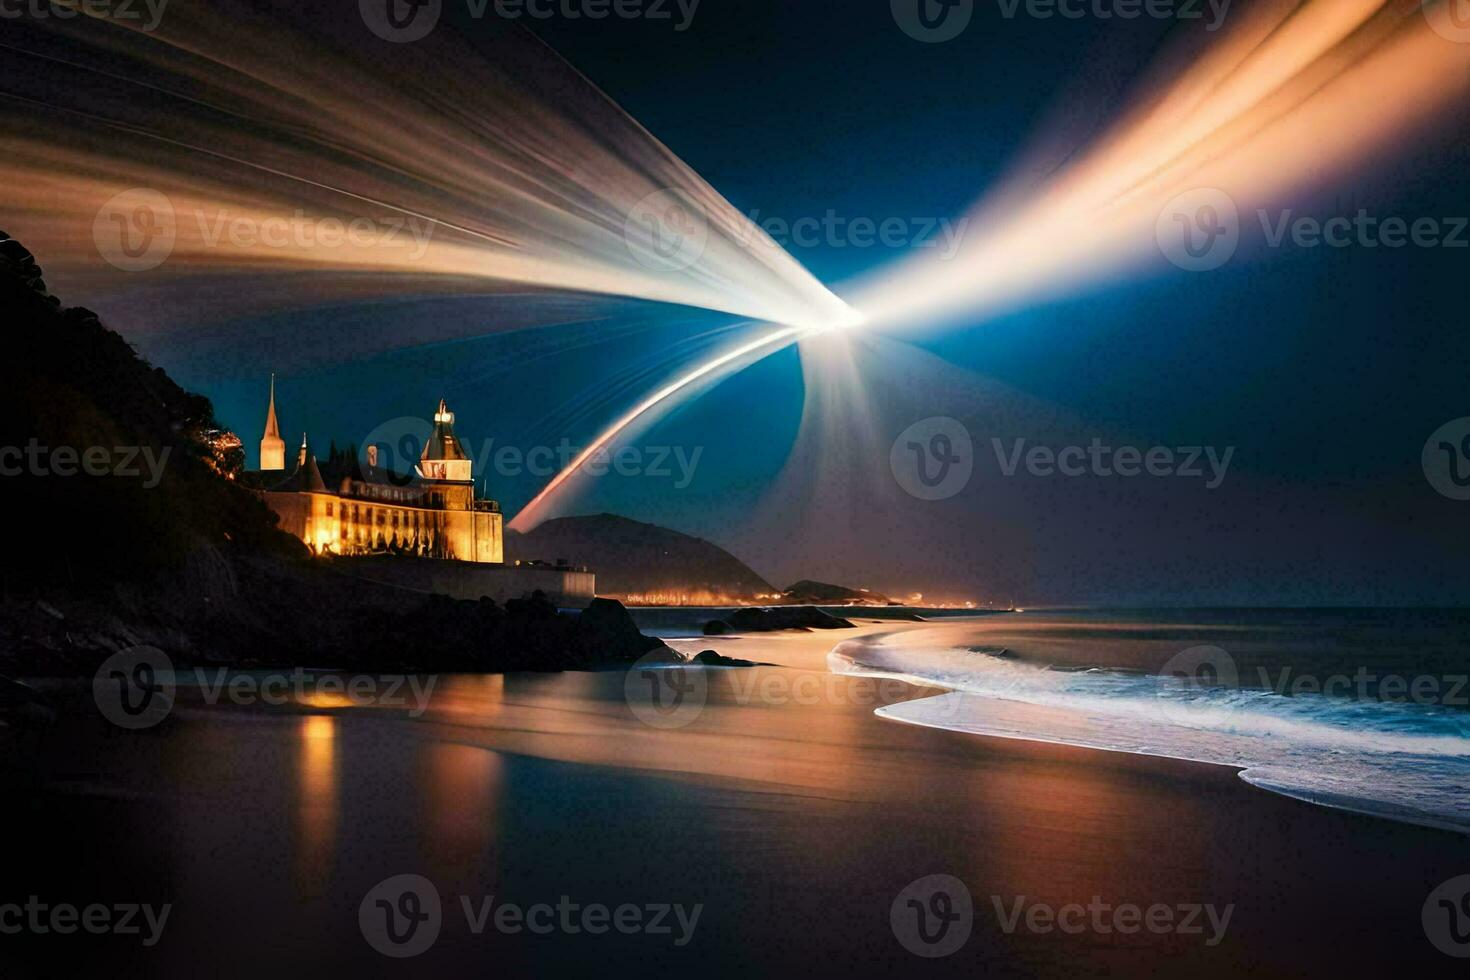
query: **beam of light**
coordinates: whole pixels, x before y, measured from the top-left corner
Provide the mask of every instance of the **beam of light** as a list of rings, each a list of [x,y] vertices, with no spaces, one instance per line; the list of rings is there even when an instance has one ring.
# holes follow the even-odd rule
[[[273,275],[272,300],[283,308],[320,305],[340,296],[472,292],[493,284],[654,300],[794,326],[822,326],[850,316],[847,306],[671,151],[523,28],[489,17],[471,46],[444,29],[415,44],[392,44],[374,37],[357,17],[326,16],[278,0],[220,0],[174,7],[153,32],[144,32],[123,21],[82,18],[10,23],[2,53],[10,69],[0,76],[0,117],[9,138],[0,169],[10,207],[7,230],[44,257],[57,292],[76,287],[100,303],[159,284]],[[158,264],[141,269],[118,253],[160,242]],[[154,329],[171,311],[147,309]]]
[[[852,292],[848,324],[893,330],[956,315],[982,316],[1003,306],[1117,273],[1159,255],[1158,223],[1173,199],[1195,189],[1221,188],[1243,209],[1309,181],[1319,181],[1401,136],[1470,91],[1470,44],[1451,42],[1447,7],[1410,0],[1265,0],[1234,17],[1231,30],[1192,58],[1174,58],[1139,86],[1144,94],[1090,147],[1070,153],[1046,175],[1000,201],[984,202],[969,224],[985,230],[949,261],[930,254],[884,271]],[[557,489],[586,461],[584,455],[553,480],[511,523],[518,528],[533,526]],[[605,446],[635,418],[653,418],[668,395],[658,392],[602,433],[594,445]],[[766,357],[800,338],[789,336],[760,351]]]
[[[1455,42],[1450,7],[1435,0],[1270,0],[1231,12],[1229,28],[1193,58],[1175,58],[1138,87],[1142,93],[1103,136],[1037,174],[1019,176],[973,214],[968,227],[979,230],[949,262],[927,255],[882,271],[848,296],[873,322],[895,328],[959,316],[975,319],[1039,296],[1094,282],[1161,257],[1160,219],[1192,220],[1209,189],[1223,191],[1238,209],[1240,228],[1248,231],[1254,213],[1287,193],[1322,181],[1390,147],[1470,92],[1470,44]]]
[[[1166,62],[1115,124],[1044,171],[1011,182],[1009,196],[984,202],[969,226],[981,230],[949,262],[927,255],[878,274],[843,302],[604,94],[523,31],[490,18],[473,51],[444,31],[413,45],[378,43],[358,23],[334,24],[297,5],[273,0],[219,0],[175,8],[152,34],[89,18],[7,25],[7,53],[22,69],[0,75],[0,109],[9,142],[0,163],[14,233],[46,258],[53,284],[82,283],[89,294],[124,293],[141,279],[192,282],[211,276],[274,277],[273,298],[285,306],[319,305],[333,296],[467,291],[491,283],[632,297],[723,311],[781,328],[687,371],[625,412],[511,522],[523,528],[534,522],[592,454],[719,371],[775,352],[815,332],[862,323],[884,331],[963,314],[971,317],[1133,268],[1157,257],[1156,225],[1181,193],[1218,187],[1244,208],[1323,179],[1411,132],[1470,89],[1470,45],[1454,42],[1448,4],[1415,0],[1268,0],[1234,11],[1226,29],[1201,51]],[[173,214],[169,254],[155,269],[131,272],[103,262],[102,232],[158,230],[128,226],[138,209],[108,215],[110,202],[137,187],[165,194]],[[262,228],[321,229],[366,220],[368,234],[320,241],[261,236]]]
[[[783,349],[812,332],[809,328],[789,327],[767,333],[732,350],[721,353],[678,377],[644,399],[609,426],[598,436],[541,490],[508,524],[511,529],[524,531],[534,527],[539,510],[586,462],[604,451],[609,444],[631,425],[658,409],[664,407],[679,394],[719,371],[747,358],[762,358]]]

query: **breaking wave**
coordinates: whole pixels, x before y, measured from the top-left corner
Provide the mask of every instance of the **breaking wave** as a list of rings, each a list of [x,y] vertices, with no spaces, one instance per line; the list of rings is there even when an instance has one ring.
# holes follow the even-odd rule
[[[948,690],[946,694],[885,706],[877,714],[895,721],[974,734],[1041,741],[1240,767],[1242,778],[1256,786],[1305,801],[1398,820],[1470,833],[1470,713],[1444,706],[1201,685],[1180,678],[1099,668],[1060,669],[1018,659],[1004,649],[979,647],[907,647],[872,638],[841,643],[827,657],[833,672],[897,677]]]

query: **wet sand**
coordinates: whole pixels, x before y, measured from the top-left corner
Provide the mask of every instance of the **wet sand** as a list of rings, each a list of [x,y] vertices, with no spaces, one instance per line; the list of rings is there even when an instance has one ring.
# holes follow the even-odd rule
[[[853,632],[691,641],[690,646],[787,665],[705,672],[704,706],[680,727],[654,728],[632,710],[623,673],[440,678],[422,718],[401,710],[304,705],[282,708],[207,706],[188,693],[162,727],[139,734],[107,728],[79,693],[48,739],[40,766],[45,789],[7,808],[8,865],[2,900],[37,893],[53,901],[173,903],[163,940],[150,950],[125,937],[0,936],[0,973],[13,978],[101,968],[115,975],[350,975],[525,976],[642,975],[1033,976],[1332,976],[1442,969],[1455,963],[1429,945],[1419,917],[1431,888],[1470,869],[1464,837],[1315,807],[1251,789],[1226,768],[916,728],[874,718],[877,705],[927,693],[902,684],[826,674],[824,651]],[[500,902],[702,905],[692,941],[677,947],[674,935],[472,933],[459,904],[492,895]],[[1223,940],[1210,947],[1204,934],[1006,931],[995,902],[1009,910],[1022,903],[1234,906]],[[427,953],[393,961],[370,949],[358,926],[358,904],[378,881],[404,872],[424,875],[444,898],[443,932]],[[974,896],[974,930],[961,950],[943,959],[921,959],[904,948],[890,926],[890,905],[910,882],[933,873],[958,877]],[[644,680],[634,677],[632,702],[645,710]]]

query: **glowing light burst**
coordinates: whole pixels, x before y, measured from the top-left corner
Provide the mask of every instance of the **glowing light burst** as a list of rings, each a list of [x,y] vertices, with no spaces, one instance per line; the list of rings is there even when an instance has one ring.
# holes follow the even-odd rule
[[[283,307],[317,305],[340,297],[471,292],[496,284],[654,300],[794,326],[821,326],[848,315],[846,305],[667,148],[526,30],[491,17],[472,48],[445,30],[409,46],[375,39],[356,18],[325,18],[282,1],[213,0],[175,8],[153,32],[130,29],[128,21],[90,19],[10,21],[0,51],[17,69],[0,75],[0,114],[8,134],[0,169],[16,234],[45,259],[52,279],[102,302],[148,284],[271,275],[273,299]],[[153,308],[144,331],[177,311]],[[146,267],[132,253],[151,248],[157,253]]]
[[[4,50],[24,68],[0,75],[0,108],[8,133],[0,168],[18,237],[47,258],[48,276],[102,300],[148,283],[273,276],[269,300],[285,306],[317,305],[333,298],[483,290],[486,283],[633,297],[727,312],[775,327],[682,373],[626,410],[512,520],[516,528],[534,526],[585,463],[635,424],[649,422],[703,382],[824,332],[840,346],[842,326],[892,330],[960,315],[974,319],[1041,295],[1085,284],[1159,257],[1155,228],[1172,201],[1199,188],[1219,190],[1246,208],[1323,178],[1408,134],[1470,90],[1470,44],[1454,43],[1449,5],[1415,0],[1264,0],[1233,12],[1226,29],[1198,49],[1168,56],[1101,137],[1057,148],[980,205],[968,226],[978,230],[948,262],[929,254],[884,270],[840,299],[620,108],[526,32],[491,19],[473,51],[444,31],[410,46],[372,41],[360,24],[327,25],[291,3],[217,0],[177,7],[152,34],[92,18],[9,23]],[[130,229],[143,208],[107,215],[109,202],[138,188],[164,195],[172,212],[166,256],[146,273],[107,253],[104,233],[160,230],[156,222]],[[333,244],[258,235],[284,216],[312,227],[366,220],[370,233]],[[432,230],[412,249],[380,232],[411,217]],[[242,224],[258,233],[243,239],[229,233]]]
[[[1196,189],[1223,189],[1239,206],[1258,205],[1308,180],[1317,181],[1405,133],[1470,91],[1470,45],[1448,42],[1447,8],[1406,0],[1269,0],[1237,14],[1229,31],[1193,57],[1176,57],[1140,86],[1143,94],[1090,148],[1067,147],[1043,179],[1017,177],[1008,196],[981,206],[969,225],[987,231],[947,262],[928,255],[885,271],[853,291],[851,322],[889,331],[962,313],[972,319],[1037,295],[1075,286],[1160,254],[1155,228],[1173,199]],[[594,445],[604,447],[635,419],[650,417],[678,388],[657,393],[599,435]],[[532,526],[553,495],[587,459],[579,458],[516,516],[515,526]],[[801,338],[793,331],[760,350],[766,357]]]
[[[1159,221],[1176,205],[1184,222],[1197,217],[1192,199],[1221,190],[1242,215],[1308,183],[1317,183],[1402,138],[1470,92],[1470,44],[1453,42],[1449,5],[1419,0],[1270,0],[1232,10],[1229,27],[1199,52],[1174,53],[1137,86],[1140,95],[1090,147],[1061,146],[1031,174],[1020,174],[972,216],[969,227],[982,230],[949,262],[924,256],[883,271],[848,296],[873,322],[893,328],[960,315],[970,318],[1113,274],[1129,266],[1160,258]]]

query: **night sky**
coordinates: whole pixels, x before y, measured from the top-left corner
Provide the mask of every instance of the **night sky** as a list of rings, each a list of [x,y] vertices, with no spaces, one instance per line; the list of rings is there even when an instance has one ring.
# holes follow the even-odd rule
[[[890,371],[872,384],[872,438],[884,452],[871,460],[801,460],[816,517],[772,491],[794,443],[804,401],[800,357],[790,349],[732,378],[637,437],[635,443],[703,450],[693,482],[609,476],[568,501],[563,513],[614,512],[712,538],[779,583],[806,576],[906,593],[1030,603],[1243,604],[1459,604],[1466,595],[1467,504],[1443,498],[1427,483],[1419,457],[1430,432],[1470,412],[1470,337],[1464,327],[1470,248],[1268,248],[1255,214],[1246,214],[1237,258],[1212,273],[1186,273],[1164,264],[980,322],[942,323],[899,337],[923,372]],[[704,0],[686,32],[665,21],[537,22],[538,33],[744,212],[783,218],[959,219],[1048,125],[1087,131],[1172,31],[1201,31],[1198,24],[1004,19],[995,3],[978,3],[971,28],[950,43],[920,44],[898,30],[885,1]],[[310,430],[314,444],[357,442],[395,416],[428,414],[447,396],[471,447],[584,441],[641,394],[719,343],[730,317],[629,301],[586,304],[586,323],[502,332],[368,357],[335,355],[333,331],[415,329],[428,319],[505,321],[516,299],[408,299],[292,312],[231,325],[256,341],[221,353],[195,334],[154,337],[144,353],[204,394],[252,449],[261,431],[267,375],[277,369],[283,428]],[[962,494],[934,504],[893,492],[887,449],[904,427],[930,415],[962,419],[983,457],[993,434],[1052,442],[1103,436],[1137,446],[1236,446],[1228,481],[1210,493],[1178,482],[1002,479],[986,463]],[[1464,114],[1284,204],[1302,214],[1452,219],[1470,213]],[[903,257],[907,249],[820,245],[790,251],[833,289]],[[487,472],[492,492],[511,514],[545,481]],[[472,39],[484,27],[459,16],[445,12]],[[535,296],[526,306],[560,310],[558,297]]]

